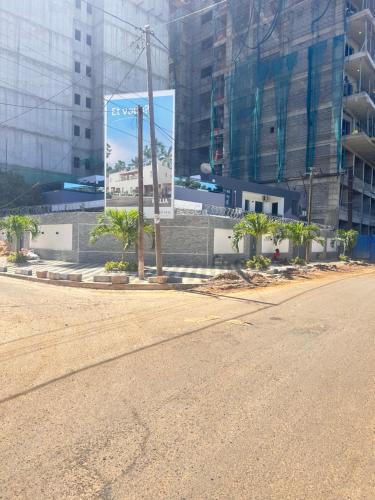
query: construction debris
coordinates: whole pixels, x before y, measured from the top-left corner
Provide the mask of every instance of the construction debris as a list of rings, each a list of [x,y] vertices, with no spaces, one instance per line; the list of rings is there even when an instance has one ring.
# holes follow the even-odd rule
[[[317,277],[323,272],[342,272],[350,273],[358,270],[365,265],[371,265],[360,261],[349,261],[351,262],[328,263],[316,263],[305,266],[289,266],[277,268],[264,272],[256,272],[248,270],[223,272],[213,278],[200,288],[206,292],[213,293],[225,290],[244,289],[251,289],[261,287],[265,287],[285,282],[296,279],[305,279]]]

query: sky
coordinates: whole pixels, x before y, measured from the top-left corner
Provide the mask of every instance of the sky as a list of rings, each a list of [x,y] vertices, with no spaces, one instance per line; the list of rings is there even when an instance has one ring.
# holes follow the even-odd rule
[[[107,163],[112,167],[119,160],[129,163],[137,154],[138,147],[137,142],[137,105],[142,105],[144,109],[144,144],[150,144],[149,131],[148,97],[141,97],[142,94],[133,95],[128,98],[125,94],[123,99],[118,99],[116,95],[107,105],[107,115],[106,142],[110,144],[112,151]],[[158,140],[164,144],[167,149],[174,144],[172,140],[174,129],[174,107],[173,90],[170,95],[166,95],[162,96],[155,92],[154,99],[154,103],[156,130],[156,136]]]

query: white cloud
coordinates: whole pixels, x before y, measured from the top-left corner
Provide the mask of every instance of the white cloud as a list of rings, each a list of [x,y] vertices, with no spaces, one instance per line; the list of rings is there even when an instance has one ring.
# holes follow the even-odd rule
[[[118,161],[122,161],[129,162],[132,157],[131,151],[128,150],[124,144],[117,143],[116,141],[110,141],[109,143],[111,147],[112,151],[110,156],[108,160],[108,162],[110,166],[114,166],[117,162]]]

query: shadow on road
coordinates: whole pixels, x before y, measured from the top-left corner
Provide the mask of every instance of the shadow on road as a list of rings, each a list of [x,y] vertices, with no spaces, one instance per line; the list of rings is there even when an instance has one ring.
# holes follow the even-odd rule
[[[57,377],[19,392],[0,399],[0,404],[10,401],[37,391],[43,388],[76,375],[111,363],[139,353],[165,345],[204,331],[208,329],[220,325],[225,322],[236,320],[252,315],[256,314],[267,309],[275,308],[302,296],[320,289],[334,285],[343,281],[358,276],[352,275],[305,290],[283,300],[276,304],[269,303],[253,311],[220,320],[196,329],[187,331],[169,338],[161,340],[157,342],[143,346],[134,350],[122,353],[92,364],[83,367]],[[77,340],[77,336],[73,338],[61,343],[65,343],[68,341]],[[53,347],[49,344],[48,348]],[[53,345],[59,345],[58,342]]]

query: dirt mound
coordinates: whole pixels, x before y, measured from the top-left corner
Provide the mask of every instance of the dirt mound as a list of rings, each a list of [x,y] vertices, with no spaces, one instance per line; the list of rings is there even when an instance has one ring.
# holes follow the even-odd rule
[[[270,275],[266,275],[258,273],[248,273],[249,283],[255,287],[267,286],[269,284],[275,281],[275,277]]]
[[[316,264],[312,267],[315,269],[323,271],[336,271],[338,270],[338,266],[335,264]]]
[[[224,280],[237,281],[241,280],[241,277],[235,272],[224,272],[217,275],[212,279],[215,281],[220,281]]]

